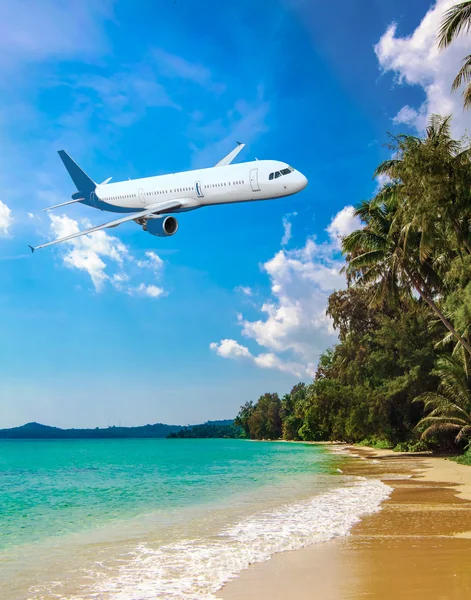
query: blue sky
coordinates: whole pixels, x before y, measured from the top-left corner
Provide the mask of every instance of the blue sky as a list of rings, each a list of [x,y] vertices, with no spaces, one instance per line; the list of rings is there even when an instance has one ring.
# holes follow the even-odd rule
[[[351,206],[372,195],[377,184],[370,177],[376,165],[387,156],[386,131],[421,130],[429,112],[459,108],[459,99],[450,96],[448,82],[462,53],[460,44],[438,58],[433,51],[430,32],[450,0],[440,0],[434,9],[428,1],[340,0],[335,8],[321,1],[295,0],[228,3],[216,6],[209,2],[84,0],[77,2],[4,0],[0,7],[0,346],[0,426],[7,427],[34,420],[58,426],[98,426],[163,422],[184,424],[234,416],[241,404],[267,391],[287,392],[299,379],[310,381],[320,352],[336,340],[324,310],[329,292],[343,285],[337,236],[355,227]],[[247,144],[240,159],[271,158],[288,162],[308,176],[309,186],[299,195],[274,202],[218,207],[181,215],[179,234],[169,239],[154,238],[133,224],[30,255],[26,244],[48,239],[68,228],[101,223],[107,216],[79,206],[67,207],[51,218],[39,208],[68,200],[74,188],[55,151],[64,147],[95,180],[132,178],[213,165],[233,148],[237,140]],[[465,121],[460,112],[455,129],[461,134]]]

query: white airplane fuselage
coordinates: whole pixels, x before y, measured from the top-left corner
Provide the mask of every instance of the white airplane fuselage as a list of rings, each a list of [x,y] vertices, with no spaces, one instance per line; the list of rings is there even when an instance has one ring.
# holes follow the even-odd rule
[[[181,200],[182,207],[163,212],[176,213],[212,205],[273,199],[294,194],[305,188],[308,181],[303,174],[282,162],[271,160],[260,160],[189,171],[106,184],[99,184],[89,198],[84,199],[82,203],[105,211],[121,213],[142,211],[161,202],[172,200]]]
[[[233,160],[245,146],[238,143],[237,147],[214,167],[145,178],[109,183],[110,178],[100,184],[95,183],[73,160],[64,150],[59,150],[59,155],[77,189],[71,200],[43,210],[51,210],[78,202],[103,211],[125,214],[112,221],[70,234],[34,247],[30,245],[32,251],[123,224],[133,220],[150,234],[161,237],[167,237],[176,233],[178,229],[178,220],[169,214],[193,210],[204,206],[274,199],[294,194],[306,188],[307,180],[303,174],[283,162],[272,160],[264,160],[233,164]]]

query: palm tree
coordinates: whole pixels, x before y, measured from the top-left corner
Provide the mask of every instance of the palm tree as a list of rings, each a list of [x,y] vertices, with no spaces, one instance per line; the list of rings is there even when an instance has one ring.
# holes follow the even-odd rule
[[[444,260],[443,252],[450,251],[447,258],[452,258],[461,252],[471,254],[470,226],[471,212],[471,150],[468,144],[452,139],[450,125],[451,118],[432,114],[424,139],[406,135],[392,136],[392,142],[389,146],[394,151],[394,158],[383,162],[376,170],[374,176],[386,175],[394,182],[396,194],[401,196],[402,202],[398,202],[398,208],[404,213],[403,220],[421,232],[420,257],[424,258],[434,254]]]
[[[447,11],[441,24],[438,36],[438,44],[440,49],[444,49],[459,35],[463,32],[468,33],[471,29],[471,0],[468,0],[454,6]],[[454,81],[452,87],[453,91],[459,89],[463,83],[468,83],[463,91],[464,105],[465,108],[471,108],[471,55],[467,55],[463,60],[461,68]]]
[[[403,227],[399,218],[397,186],[393,184],[381,190],[378,197],[360,204],[355,213],[365,224],[364,228],[354,231],[343,239],[342,249],[346,257],[347,263],[343,270],[351,281],[372,291],[372,303],[379,302],[387,295],[411,294],[413,290],[426,302],[456,340],[471,356],[471,344],[461,336],[444,314],[435,300],[436,292],[444,288],[443,283],[429,258],[419,259],[421,234],[409,226]]]
[[[422,432],[421,439],[426,441],[435,435],[451,433],[455,435],[455,442],[459,443],[471,437],[471,381],[464,362],[456,356],[444,356],[437,360],[437,366],[432,373],[439,376],[440,382],[437,392],[427,392],[415,398],[414,402],[424,402],[426,410],[433,409],[417,425],[415,429]]]

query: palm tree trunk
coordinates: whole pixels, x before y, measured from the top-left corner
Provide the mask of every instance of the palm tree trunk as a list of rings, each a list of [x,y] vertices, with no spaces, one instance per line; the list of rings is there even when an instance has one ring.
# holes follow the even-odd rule
[[[446,317],[434,301],[428,287],[423,280],[419,281],[421,277],[414,276],[406,266],[405,271],[415,289],[440,319],[445,326],[466,351],[471,355],[471,346],[467,340],[463,338]]]

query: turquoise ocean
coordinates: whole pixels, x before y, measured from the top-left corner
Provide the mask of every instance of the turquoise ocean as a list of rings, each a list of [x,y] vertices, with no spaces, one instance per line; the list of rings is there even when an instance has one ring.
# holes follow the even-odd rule
[[[71,599],[215,599],[221,586],[251,564],[269,559],[273,554],[347,535],[350,529],[363,515],[376,511],[389,493],[389,488],[379,481],[346,476],[339,472],[340,457],[324,446],[288,443],[265,443],[236,440],[74,440],[0,441],[0,598],[4,600],[64,598]]]

